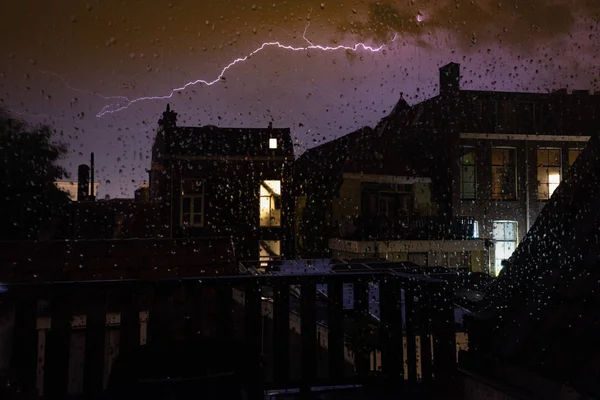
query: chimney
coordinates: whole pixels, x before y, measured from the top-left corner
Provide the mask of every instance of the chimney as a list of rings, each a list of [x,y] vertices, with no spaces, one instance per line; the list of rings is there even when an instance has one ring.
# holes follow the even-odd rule
[[[452,94],[460,91],[460,64],[454,63],[450,63],[440,68],[440,95]]]
[[[78,166],[78,184],[77,197],[77,201],[87,201],[89,193],[89,177],[90,169],[87,165],[83,164]]]
[[[92,151],[91,155],[90,164],[90,178],[91,184],[90,182],[89,199],[92,201],[94,201],[96,197],[95,189],[94,170],[94,154]]]
[[[159,121],[159,125],[164,127],[165,130],[169,128],[173,128],[176,126],[177,122],[177,116],[178,114],[171,110],[170,105],[171,104],[167,104],[166,110],[167,111],[163,112],[162,117]]]

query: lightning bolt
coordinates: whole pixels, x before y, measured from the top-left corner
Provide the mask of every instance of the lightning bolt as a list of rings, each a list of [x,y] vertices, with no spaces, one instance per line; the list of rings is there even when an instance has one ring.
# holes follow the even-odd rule
[[[245,56],[240,58],[235,59],[225,66],[220,72],[217,77],[212,80],[201,79],[190,81],[179,87],[171,89],[170,92],[164,95],[139,97],[140,98],[130,99],[124,96],[102,96],[95,92],[88,92],[108,100],[123,100],[119,102],[105,105],[95,116],[100,117],[120,112],[127,109],[134,104],[145,101],[158,100],[167,100],[172,98],[175,93],[183,91],[192,86],[200,84],[207,86],[211,86],[221,81],[225,73],[234,66],[247,60],[258,53],[268,48],[273,47],[284,50],[299,52],[313,50],[328,52],[343,50],[355,52],[361,49],[365,51],[374,53],[381,52],[387,45],[375,47],[369,46],[363,43],[357,43],[351,46],[345,45],[330,46],[314,45],[306,36],[307,31],[310,23],[305,28],[302,36],[307,44],[306,46],[296,47],[291,45],[283,44],[277,41],[273,42],[265,42]],[[391,41],[396,41],[397,33]]]
[[[78,92],[83,94],[87,94],[95,96],[103,99],[104,100],[119,100],[130,101],[130,99],[124,96],[106,96],[94,91],[85,90],[74,87],[62,76],[56,73],[49,71],[42,70],[40,73],[53,76],[57,78],[62,81],[65,86],[73,91]]]

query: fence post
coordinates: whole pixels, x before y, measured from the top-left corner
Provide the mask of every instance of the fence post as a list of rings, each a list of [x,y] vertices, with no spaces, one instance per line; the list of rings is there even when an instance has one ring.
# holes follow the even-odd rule
[[[308,393],[316,378],[316,294],[316,285],[314,281],[301,284],[301,347],[302,351],[301,360],[301,373],[302,389],[304,393]]]
[[[338,281],[330,281],[327,285],[327,292],[329,301],[328,306],[328,348],[329,380],[334,381],[340,381],[344,376],[344,336],[343,321],[344,317],[343,310],[343,283]]]
[[[433,357],[434,359],[434,372],[435,380],[443,384],[448,383],[452,380],[455,374],[456,366],[456,331],[454,315],[453,288],[449,282],[441,282],[438,290],[434,291],[434,301],[433,303],[435,315],[433,319],[434,325],[432,330],[434,339]]]
[[[44,393],[48,398],[57,399],[62,399],[67,397],[69,358],[70,352],[71,326],[72,292],[70,287],[59,285],[53,288],[51,310],[51,328],[48,337],[46,352],[46,361],[44,371]]]
[[[102,392],[104,381],[105,345],[107,300],[105,291],[101,289],[97,288],[89,293],[86,301],[87,311],[86,315],[85,346],[84,373],[84,394],[90,398]]]
[[[290,336],[289,307],[290,297],[288,282],[278,279],[273,289],[274,293],[273,332],[273,375],[275,383],[279,385],[285,385],[289,380],[289,342]]]
[[[380,290],[379,294],[380,302],[380,330],[382,371],[386,384],[396,385],[404,383],[403,339],[402,312],[400,280],[391,276],[387,275],[381,278],[379,285]]]

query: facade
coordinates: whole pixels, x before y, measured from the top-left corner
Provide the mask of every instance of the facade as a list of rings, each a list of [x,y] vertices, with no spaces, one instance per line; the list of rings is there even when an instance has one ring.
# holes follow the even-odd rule
[[[600,96],[584,91],[575,91],[569,95],[565,90],[549,93],[517,93],[460,90],[460,65],[452,63],[440,68],[440,94],[414,106],[400,115],[391,115],[383,119],[376,129],[376,135],[392,146],[403,146],[413,151],[412,161],[418,166],[420,173],[432,178],[432,196],[441,213],[455,217],[470,217],[478,224],[480,238],[494,240],[493,257],[489,273],[497,274],[530,228],[560,182],[568,176],[570,167],[586,145],[589,139],[599,131]]]
[[[149,189],[149,200],[164,204],[169,209],[170,237],[183,237],[230,236],[234,238],[236,255],[239,260],[276,259],[291,251],[290,229],[292,206],[290,193],[291,185],[291,164],[293,160],[293,146],[289,129],[276,129],[271,126],[262,129],[205,127],[177,127],[177,114],[167,107],[159,126],[153,149]]]
[[[432,179],[418,173],[410,158],[403,156],[397,147],[389,146],[370,128],[363,129],[307,151],[296,161],[295,176],[297,250],[302,257],[317,257],[326,254],[332,257],[350,259],[381,258],[391,261],[408,261],[427,266],[439,266],[478,272],[487,270],[489,247],[486,242],[477,238],[477,226],[471,218],[454,218],[440,213],[440,207],[432,197]],[[398,105],[393,113],[402,113],[408,106]]]

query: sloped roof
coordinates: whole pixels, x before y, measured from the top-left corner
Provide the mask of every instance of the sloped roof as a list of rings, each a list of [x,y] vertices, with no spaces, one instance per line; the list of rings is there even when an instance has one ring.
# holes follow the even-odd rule
[[[559,186],[525,238],[520,244],[495,284],[487,294],[480,311],[481,318],[490,322],[488,351],[502,360],[534,370],[558,382],[568,382],[579,392],[600,396],[600,349],[596,344],[600,331],[600,232],[598,228],[600,219],[600,137],[592,137],[587,147],[574,164],[569,175]]]

